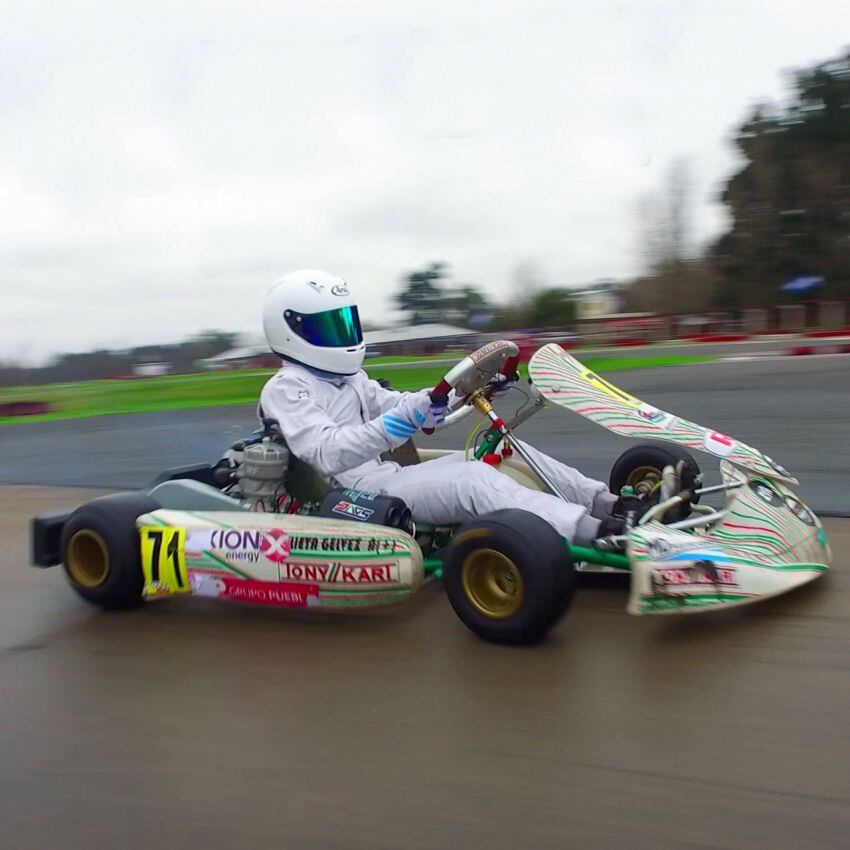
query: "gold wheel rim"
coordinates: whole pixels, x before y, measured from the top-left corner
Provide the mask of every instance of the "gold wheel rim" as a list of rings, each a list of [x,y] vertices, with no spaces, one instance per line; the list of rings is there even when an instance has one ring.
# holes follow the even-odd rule
[[[71,538],[66,549],[66,565],[72,579],[81,586],[88,588],[95,588],[103,584],[109,573],[109,558],[107,546],[102,536],[98,533],[89,529],[78,530]]]
[[[519,609],[522,603],[524,592],[524,583],[521,572],[513,561],[505,555],[495,550],[485,548],[476,550],[468,555],[462,565],[461,575],[463,590],[468,600],[479,613],[491,619],[503,619],[513,616]]]
[[[661,480],[662,474],[658,468],[646,465],[638,467],[631,471],[626,480],[626,484],[636,490],[638,486],[645,481],[652,479],[653,484]]]

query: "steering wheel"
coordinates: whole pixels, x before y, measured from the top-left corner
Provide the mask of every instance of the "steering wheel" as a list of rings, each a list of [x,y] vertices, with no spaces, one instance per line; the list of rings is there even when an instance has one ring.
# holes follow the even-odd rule
[[[445,402],[450,391],[454,390],[456,396],[466,399],[475,391],[486,387],[497,374],[512,376],[517,370],[519,355],[518,345],[508,340],[494,340],[465,357],[449,370],[444,377],[430,393],[431,401],[438,403]],[[450,425],[468,415],[474,409],[465,402],[446,416],[446,424]],[[425,434],[432,434],[434,429],[422,429]]]

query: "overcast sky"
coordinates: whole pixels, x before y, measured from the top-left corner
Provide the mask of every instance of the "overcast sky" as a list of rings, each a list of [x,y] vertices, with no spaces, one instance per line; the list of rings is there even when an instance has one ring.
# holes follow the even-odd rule
[[[518,263],[534,260],[552,283],[573,285],[640,271],[635,205],[641,194],[658,188],[673,158],[689,157],[697,192],[696,231],[703,240],[723,226],[723,211],[714,201],[718,186],[737,164],[728,136],[755,99],[783,97],[787,69],[834,57],[850,39],[850,4],[845,0],[727,0],[675,1],[531,0],[527,2],[328,0],[256,2],[0,2],[0,355],[35,361],[60,351],[177,340],[207,327],[258,332],[263,295],[274,278],[295,267],[319,267],[344,275],[361,296],[364,317],[378,323],[394,317],[389,299],[402,272],[433,260],[449,261],[459,281],[477,283],[504,298]]]

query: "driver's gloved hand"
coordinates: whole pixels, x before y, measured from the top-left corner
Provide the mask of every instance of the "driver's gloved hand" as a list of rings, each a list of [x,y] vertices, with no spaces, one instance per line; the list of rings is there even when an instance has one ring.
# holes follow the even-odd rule
[[[507,376],[501,373],[498,373],[492,377],[488,383],[490,390],[490,399],[497,399],[505,395],[513,382],[518,380],[518,373],[515,372],[512,376]]]
[[[383,428],[392,446],[400,445],[410,439],[419,428],[438,428],[444,423],[447,410],[447,402],[438,403],[432,402],[429,390],[421,390],[417,392],[406,393],[395,407],[380,417]]]

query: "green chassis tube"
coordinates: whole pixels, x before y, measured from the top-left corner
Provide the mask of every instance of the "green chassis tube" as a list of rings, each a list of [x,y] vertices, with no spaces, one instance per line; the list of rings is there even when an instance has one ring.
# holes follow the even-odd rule
[[[626,571],[630,571],[630,565],[627,556],[617,553],[608,553],[585,547],[571,545],[565,541],[567,548],[575,562],[591,563]],[[442,577],[442,569],[444,562],[442,558],[432,557],[424,560],[423,565],[426,576]]]

